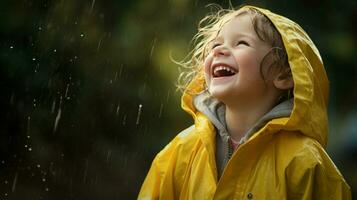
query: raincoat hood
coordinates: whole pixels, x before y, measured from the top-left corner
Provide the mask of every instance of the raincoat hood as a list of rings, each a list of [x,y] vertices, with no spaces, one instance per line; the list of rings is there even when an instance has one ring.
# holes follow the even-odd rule
[[[327,109],[329,89],[329,83],[326,72],[324,68],[322,59],[316,47],[305,31],[296,23],[280,15],[273,13],[268,10],[251,6],[245,6],[240,9],[247,9],[251,8],[259,11],[269,18],[281,35],[287,54],[294,82],[294,107],[290,116],[284,120],[269,122],[271,127],[275,127],[269,132],[276,132],[280,130],[298,131],[307,136],[316,139],[325,148],[327,144],[327,127],[328,129]],[[196,115],[198,111],[193,104],[194,93],[201,93],[204,89],[204,75],[198,74],[191,82],[184,93],[181,100],[182,108],[196,119]]]

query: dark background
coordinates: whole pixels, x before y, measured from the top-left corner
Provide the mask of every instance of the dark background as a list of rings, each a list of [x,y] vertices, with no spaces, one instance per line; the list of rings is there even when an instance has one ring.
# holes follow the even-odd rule
[[[176,91],[175,83],[179,72],[178,66],[170,60],[170,56],[178,60],[183,59],[190,49],[189,42],[196,32],[198,22],[211,10],[205,6],[210,3],[218,3],[227,9],[229,1],[187,0],[131,0],[126,1],[102,0],[28,0],[8,1],[1,0],[0,7],[0,160],[0,199],[135,199],[153,158],[177,133],[192,123],[191,117],[180,109],[180,92]],[[233,7],[245,3],[264,7],[288,17],[300,24],[314,41],[321,53],[329,76],[331,87],[329,110],[330,127],[328,151],[356,195],[357,177],[357,107],[356,103],[357,69],[356,63],[357,53],[356,38],[357,1],[328,1],[232,1]]]

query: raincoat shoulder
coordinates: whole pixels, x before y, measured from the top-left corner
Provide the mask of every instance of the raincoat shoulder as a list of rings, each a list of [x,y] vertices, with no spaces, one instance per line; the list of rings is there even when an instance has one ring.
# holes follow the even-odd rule
[[[289,162],[285,170],[287,196],[286,199],[335,199],[333,200],[351,199],[350,188],[339,171],[320,144],[316,140],[305,137],[301,141],[303,146]]]
[[[192,125],[178,134],[165,148],[158,153],[153,161],[150,169],[141,188],[138,199],[174,199],[180,195],[185,176],[188,173],[189,165],[202,144],[194,125]]]
[[[247,186],[246,193],[253,193],[257,199],[282,199],[297,200],[328,199],[340,200],[345,199],[351,199],[350,187],[346,183],[343,177],[340,173],[319,142],[314,139],[303,136],[300,132],[281,131],[271,136],[267,136],[271,139],[266,138],[256,144],[250,146],[258,146],[265,149],[253,166]],[[262,181],[265,179],[270,181]]]

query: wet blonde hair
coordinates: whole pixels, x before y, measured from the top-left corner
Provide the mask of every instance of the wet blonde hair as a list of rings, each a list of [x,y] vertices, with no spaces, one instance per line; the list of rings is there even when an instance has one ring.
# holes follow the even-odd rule
[[[271,50],[266,54],[262,60],[260,68],[261,75],[265,81],[267,76],[272,70],[272,69],[280,71],[289,66],[286,51],[280,34],[269,19],[259,11],[253,8],[245,8],[237,9],[231,8],[227,9],[223,9],[219,6],[213,5],[216,10],[202,19],[199,23],[198,27],[198,31],[191,41],[193,48],[184,60],[180,62],[175,62],[178,64],[185,70],[180,73],[177,85],[180,90],[190,93],[187,89],[188,84],[197,76],[203,76],[203,69],[205,57],[207,56],[211,48],[208,48],[210,44],[217,36],[222,27],[233,18],[243,14],[249,14],[252,19],[252,24],[259,39],[272,46]]]

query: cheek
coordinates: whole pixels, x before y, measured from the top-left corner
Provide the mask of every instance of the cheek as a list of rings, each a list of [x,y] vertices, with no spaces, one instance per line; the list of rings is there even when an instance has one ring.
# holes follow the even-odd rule
[[[239,69],[242,73],[247,75],[248,74],[253,77],[254,77],[258,74],[260,74],[260,63],[257,55],[250,52],[245,52],[243,53],[242,53],[238,56],[236,56],[236,62],[238,63]]]
[[[213,57],[210,53],[205,59],[204,64],[204,68],[205,74],[209,75],[211,70],[211,68],[210,70],[213,59]]]
[[[213,57],[210,53],[206,58],[204,62],[204,71],[206,83],[209,84],[210,77],[211,73],[211,67],[213,59]]]

